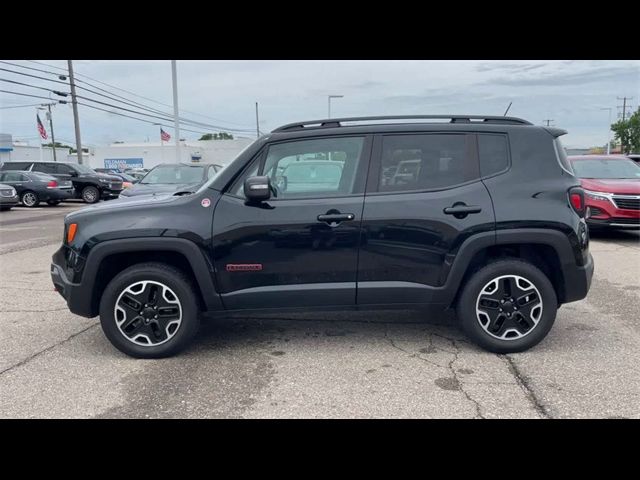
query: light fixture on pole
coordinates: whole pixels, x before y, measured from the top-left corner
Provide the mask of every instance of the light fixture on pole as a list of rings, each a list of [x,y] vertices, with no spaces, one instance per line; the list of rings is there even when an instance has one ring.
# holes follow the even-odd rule
[[[331,99],[334,98],[342,98],[345,96],[343,95],[328,95],[328,117],[326,118],[331,118]]]
[[[607,155],[611,154],[610,153],[611,135],[611,114],[612,108],[610,107],[601,107],[600,110],[607,110],[609,111],[608,130],[607,151]]]

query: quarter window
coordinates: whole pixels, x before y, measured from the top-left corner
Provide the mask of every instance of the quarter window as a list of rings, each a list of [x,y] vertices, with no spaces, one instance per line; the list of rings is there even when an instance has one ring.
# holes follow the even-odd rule
[[[423,190],[447,188],[473,180],[479,177],[478,169],[470,154],[468,136],[463,134],[421,134],[419,135],[398,135],[384,136],[382,143],[382,156],[381,167],[378,180],[378,190],[382,192]]]
[[[508,145],[506,136],[498,134],[478,134],[478,144],[481,175],[484,177],[489,176],[502,171],[508,167],[509,161]]]

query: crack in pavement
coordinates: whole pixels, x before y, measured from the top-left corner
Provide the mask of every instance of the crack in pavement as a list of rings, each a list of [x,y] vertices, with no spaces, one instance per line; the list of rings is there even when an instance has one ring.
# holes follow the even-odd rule
[[[57,343],[54,344],[42,350],[37,352],[30,356],[13,365],[6,368],[0,371],[0,375],[2,375],[29,362],[42,354],[47,352],[71,340],[77,336],[87,331],[92,328],[97,327],[100,323],[96,323],[73,334]]]
[[[484,419],[479,402],[472,398],[465,389],[453,365],[458,359],[460,349],[455,340],[435,333],[429,332],[430,340],[430,346],[437,349],[437,347],[433,347],[432,335],[442,338],[450,342],[455,350],[452,351],[440,348],[439,350],[446,352],[453,355],[452,360],[448,363],[447,368],[424,358],[417,354],[413,354],[396,345],[388,334],[388,327],[385,330],[385,336],[393,348],[394,348],[407,354],[411,358],[416,358],[425,362],[441,368],[446,368],[451,371],[451,372],[460,392],[464,395],[466,399],[474,405],[476,412],[475,418]]]
[[[538,398],[526,378],[521,373],[517,367],[514,360],[507,354],[497,355],[506,361],[510,372],[514,377],[534,408],[543,418],[548,419],[553,418],[548,409]]]

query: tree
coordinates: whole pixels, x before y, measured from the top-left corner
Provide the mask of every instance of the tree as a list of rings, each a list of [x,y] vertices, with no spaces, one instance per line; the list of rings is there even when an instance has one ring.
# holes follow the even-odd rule
[[[66,145],[56,141],[55,144],[55,148],[65,148],[69,149],[73,147]],[[53,148],[53,143],[51,142],[47,143],[43,143],[42,146],[43,147]]]
[[[222,133],[208,133],[201,136],[199,140],[201,141],[208,140],[231,140],[234,138],[233,135],[225,132],[220,132]]]
[[[611,129],[615,135],[615,139],[620,141],[623,153],[631,153],[640,152],[640,108],[625,121],[621,120],[611,125]]]

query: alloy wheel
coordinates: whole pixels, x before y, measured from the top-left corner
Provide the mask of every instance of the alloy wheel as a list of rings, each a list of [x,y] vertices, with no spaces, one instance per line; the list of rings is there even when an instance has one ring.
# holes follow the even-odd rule
[[[22,200],[23,204],[28,207],[31,207],[35,205],[37,201],[37,198],[35,194],[31,192],[28,192],[23,195]]]
[[[538,324],[542,315],[543,304],[540,292],[532,282],[520,276],[514,275],[504,275],[493,279],[487,283],[479,293],[476,303],[476,317],[481,326],[489,335],[502,340],[514,340],[519,339],[531,333]]]
[[[135,344],[143,346],[154,346],[162,344],[170,340],[177,333],[182,321],[182,306],[176,294],[167,286],[157,281],[139,281],[130,285],[121,292],[116,301],[114,311],[114,317],[118,329],[126,339]]]

